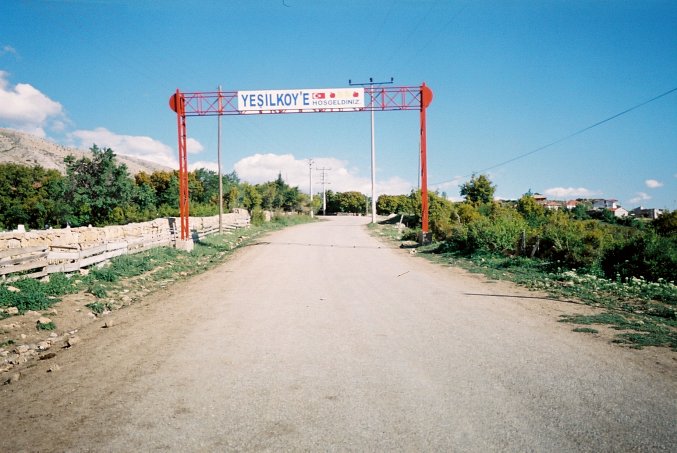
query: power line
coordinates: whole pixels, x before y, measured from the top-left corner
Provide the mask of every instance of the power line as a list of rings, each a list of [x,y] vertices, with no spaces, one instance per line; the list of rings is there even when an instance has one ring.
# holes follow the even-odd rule
[[[403,46],[407,43],[410,43],[412,37],[421,26],[427,18],[432,12],[434,8],[440,0],[438,0],[432,3],[431,3],[430,7],[425,14],[421,16],[414,26],[406,36],[395,47],[393,51],[388,58],[384,59],[383,67],[387,66],[398,54]]]
[[[574,137],[603,124],[628,113],[650,103],[677,91],[677,86],[648,100],[640,103],[600,121],[547,144],[545,145],[502,162],[486,168],[473,172],[474,173],[481,173],[507,164],[536,153]],[[439,185],[454,181],[455,179],[440,182],[432,185]],[[472,174],[464,176],[464,178],[472,175]]]
[[[431,36],[429,40],[416,51],[407,61],[407,65],[411,63],[414,60],[419,57],[426,56],[425,50],[429,48],[432,43],[454,22],[458,16],[460,16],[469,5],[470,4],[465,4],[446,22],[444,24],[436,33]]]

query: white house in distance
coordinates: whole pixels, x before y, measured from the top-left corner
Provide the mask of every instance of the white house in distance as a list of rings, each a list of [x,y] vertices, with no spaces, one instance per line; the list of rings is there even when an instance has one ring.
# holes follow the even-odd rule
[[[629,212],[624,208],[618,205],[618,199],[593,199],[589,201],[593,204],[592,205],[593,210],[607,210],[613,213],[616,218],[623,218],[628,216]]]
[[[631,214],[637,218],[646,218],[654,220],[663,214],[663,210],[654,208],[644,208],[640,206],[631,211]]]
[[[593,199],[589,201],[591,201],[593,209],[610,209],[610,210],[618,208],[617,199]]]
[[[591,206],[591,209],[595,211],[607,210],[613,213],[614,216],[618,218],[623,218],[629,215],[629,211],[619,205],[617,199],[581,199],[564,201],[548,200],[546,196],[539,194],[534,194],[533,196],[536,202],[546,208],[546,209],[555,210],[562,208],[569,210],[573,210],[577,205],[582,204]]]
[[[579,203],[579,201],[575,200],[568,200],[567,202],[566,200],[565,206],[567,210],[573,210]]]
[[[619,218],[623,218],[628,216],[629,212],[624,208],[620,206],[617,207],[608,209],[614,214],[615,217]]]

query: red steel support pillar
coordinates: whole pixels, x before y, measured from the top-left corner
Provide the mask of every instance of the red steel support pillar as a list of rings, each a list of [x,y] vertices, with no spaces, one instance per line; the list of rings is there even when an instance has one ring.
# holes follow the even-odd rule
[[[180,236],[181,240],[187,240],[189,237],[189,204],[188,181],[187,150],[187,134],[186,129],[185,98],[178,88],[176,92],[170,99],[170,106],[177,114],[178,145],[179,163],[179,206],[181,227],[180,232]]]
[[[420,132],[420,144],[421,182],[422,210],[422,235],[421,242],[424,244],[430,242],[429,227],[429,213],[428,198],[427,175],[427,142],[426,119],[426,110],[432,100],[433,95],[429,87],[424,82],[421,86]]]

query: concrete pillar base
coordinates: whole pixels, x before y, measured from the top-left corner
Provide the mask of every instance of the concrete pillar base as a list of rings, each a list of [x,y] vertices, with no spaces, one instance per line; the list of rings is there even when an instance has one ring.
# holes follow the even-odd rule
[[[430,232],[425,233],[421,232],[418,236],[418,243],[421,245],[427,245],[432,243],[432,233]]]
[[[190,252],[194,249],[194,244],[193,239],[187,239],[183,240],[181,239],[177,239],[176,242],[176,248],[183,251]]]

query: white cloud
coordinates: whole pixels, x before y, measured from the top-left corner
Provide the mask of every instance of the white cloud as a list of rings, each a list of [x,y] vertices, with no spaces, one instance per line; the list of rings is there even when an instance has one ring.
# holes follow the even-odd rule
[[[194,170],[203,168],[204,169],[213,171],[218,173],[218,163],[214,162],[202,161],[196,161],[198,162],[190,163],[189,161],[189,171],[194,171]]]
[[[0,56],[2,56],[6,54],[11,54],[18,57],[18,53],[15,48],[9,45],[3,45],[1,49],[0,50]]]
[[[291,154],[285,154],[281,155],[269,153],[267,154],[257,154],[246,157],[235,163],[234,169],[242,180],[255,184],[275,180],[280,173],[283,179],[291,186],[298,186],[301,191],[308,193],[310,181],[308,160],[304,159],[297,159]],[[371,179],[359,176],[357,170],[349,167],[348,162],[334,158],[313,158],[313,193],[318,193],[322,190],[320,168],[328,168],[327,175],[328,184],[327,189],[335,192],[356,191],[367,194],[371,192]],[[407,194],[412,189],[412,184],[398,177],[392,177],[386,180],[376,180],[376,190],[378,194]]]
[[[453,191],[458,193],[460,185],[462,185],[465,181],[464,177],[460,176],[454,176],[451,180],[436,184],[429,185],[431,189],[437,189],[441,191],[447,191],[445,192]]]
[[[172,168],[178,168],[178,158],[174,150],[169,146],[159,141],[146,136],[134,136],[117,134],[104,128],[100,127],[93,130],[77,130],[69,134],[69,138],[74,141],[79,148],[89,148],[94,144],[101,148],[105,147],[110,148],[117,154],[140,158],[146,160]]]
[[[582,187],[577,188],[571,187],[566,188],[562,187],[556,187],[547,189],[542,193],[548,197],[559,198],[571,198],[578,197],[582,198],[596,196],[602,193],[598,191],[593,191],[589,189]]]
[[[647,179],[646,181],[645,179],[645,185],[649,188],[653,188],[651,189],[662,187],[663,185],[663,183],[657,180],[653,179]]]
[[[43,137],[45,136],[44,128],[50,126],[50,121],[62,119],[64,115],[62,105],[51,99],[29,84],[19,83],[13,87],[9,84],[7,72],[0,70],[0,122],[9,127],[28,132]]]
[[[637,192],[635,197],[632,198],[628,200],[631,203],[639,203],[643,201],[647,201],[653,198],[649,195],[643,192]]]
[[[197,154],[203,151],[204,147],[201,143],[196,140],[192,138],[187,138],[186,142],[187,150],[188,154]]]

